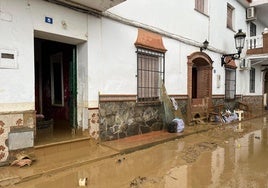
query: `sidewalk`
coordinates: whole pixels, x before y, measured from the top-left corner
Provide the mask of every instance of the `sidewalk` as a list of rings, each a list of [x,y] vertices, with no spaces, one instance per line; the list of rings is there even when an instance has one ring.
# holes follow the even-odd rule
[[[169,133],[165,131],[156,131],[149,133],[129,137],[117,140],[109,141],[98,143],[92,140],[88,139],[77,140],[72,142],[68,142],[55,145],[35,148],[34,153],[36,159],[31,166],[28,166],[20,168],[16,166],[10,166],[0,167],[0,187],[12,184],[26,181],[37,178],[41,176],[62,171],[62,170],[90,163],[104,159],[113,157],[117,155],[124,154],[147,148],[158,144],[177,139],[200,132],[206,131],[216,126],[214,125],[198,125],[200,126],[187,127],[183,133]]]

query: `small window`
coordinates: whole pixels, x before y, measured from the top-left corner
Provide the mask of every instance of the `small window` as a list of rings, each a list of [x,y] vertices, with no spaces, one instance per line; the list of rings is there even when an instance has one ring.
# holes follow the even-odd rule
[[[159,102],[160,94],[160,88],[161,84],[164,79],[164,59],[165,61],[164,53],[153,51],[147,49],[141,48],[137,48],[137,64],[138,62],[137,69],[137,101],[143,103]]]
[[[227,4],[227,28],[234,30],[233,29],[233,19],[234,15],[233,17],[234,13],[234,7],[233,7],[229,4]]]
[[[209,0],[195,0],[195,11],[196,9],[199,13],[200,12],[204,14],[208,14],[208,7],[207,9],[208,5],[207,1]]]
[[[195,0],[195,9],[199,11],[200,12],[204,13],[204,0]]]
[[[251,22],[250,23],[250,38],[252,36],[256,36],[256,24],[255,24]]]
[[[256,36],[256,25],[254,23],[250,22],[250,37]],[[256,38],[250,38],[249,43],[250,46],[248,47],[251,49],[258,47],[256,46],[257,42]]]
[[[225,71],[225,99],[235,99],[236,91],[236,69],[234,69],[226,68]]]
[[[251,68],[250,73],[250,93],[255,93],[255,68]]]

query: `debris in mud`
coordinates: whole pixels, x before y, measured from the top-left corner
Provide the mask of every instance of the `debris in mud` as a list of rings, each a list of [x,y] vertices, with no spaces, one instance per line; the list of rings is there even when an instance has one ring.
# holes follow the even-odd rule
[[[23,152],[22,153],[18,153],[16,156],[16,160],[15,160],[9,165],[12,166],[17,166],[22,167],[27,165],[29,166],[31,165],[33,160],[34,160],[32,156],[28,155]]]
[[[197,145],[201,151],[211,151],[216,149],[217,148],[217,144],[212,142],[201,142],[203,143],[198,143]]]
[[[183,154],[182,159],[186,161],[187,163],[191,163],[196,161],[196,160],[200,154],[200,150],[199,152],[195,146],[188,146],[190,147],[186,148],[187,149],[183,151],[184,155]]]
[[[203,143],[198,143],[192,146],[188,146],[184,151],[182,151],[183,154],[182,159],[186,161],[187,163],[191,163],[195,162],[201,153],[202,152],[208,151],[212,151],[216,149],[217,148],[217,144],[213,142],[201,142]]]
[[[79,181],[79,185],[80,187],[84,187],[87,186],[87,178],[80,178]]]
[[[233,138],[240,138],[247,132],[249,132],[245,129],[244,128],[243,132],[240,132],[236,131],[236,127],[232,126],[226,126],[224,127],[219,127],[212,130],[209,130],[207,133],[211,140],[213,140],[215,142],[223,142],[223,140],[227,140],[232,137]]]
[[[137,186],[141,184],[145,181],[146,181],[146,177],[142,177],[138,176],[140,177],[134,179],[134,180],[131,181],[130,186],[131,187]]]
[[[125,160],[127,159],[124,157],[122,158],[117,159],[117,161],[115,162],[119,163],[119,164]]]
[[[135,188],[137,188],[144,184],[148,183],[152,184],[156,184],[158,182],[154,179],[145,177],[140,177],[140,176],[131,181],[130,186],[130,187]]]

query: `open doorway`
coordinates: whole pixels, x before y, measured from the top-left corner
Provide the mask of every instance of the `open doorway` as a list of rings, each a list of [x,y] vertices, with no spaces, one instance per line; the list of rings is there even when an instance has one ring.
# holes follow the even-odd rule
[[[211,75],[211,69],[209,63],[207,63],[204,59],[200,58],[197,58],[193,60],[192,75],[192,99],[194,102],[194,104],[198,104],[203,101],[201,100],[208,97],[209,97],[210,91],[212,89],[211,86],[211,79],[210,81]]]
[[[76,100],[77,87],[76,80],[77,80],[76,73],[76,46],[72,45],[43,39],[35,38],[34,42],[35,52],[35,108],[37,116],[36,130],[37,136],[36,140],[45,139],[51,139],[50,136],[54,138],[56,134],[65,135],[71,135],[72,130],[76,128],[77,124],[77,117],[76,113],[77,109]]]
[[[189,104],[187,110],[188,121],[190,122],[193,118],[204,116],[206,116],[206,109],[207,109],[211,106],[212,100],[212,65],[213,61],[211,59],[206,53],[200,52],[195,52],[188,56],[188,63],[187,61],[188,67],[188,87],[187,91],[189,99]]]

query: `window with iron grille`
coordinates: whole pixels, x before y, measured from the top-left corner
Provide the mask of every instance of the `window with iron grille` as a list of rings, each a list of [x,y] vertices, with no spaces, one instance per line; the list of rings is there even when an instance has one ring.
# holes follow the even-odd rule
[[[141,48],[137,48],[137,101],[142,103],[153,102],[158,102],[160,97],[160,87],[163,80],[164,83],[164,64],[165,58],[164,53],[153,51],[147,49]]]
[[[255,93],[255,68],[251,68],[250,73],[250,93]]]
[[[233,29],[233,21],[234,7],[233,7],[229,4],[227,4],[227,28],[234,30]]]
[[[236,91],[236,69],[225,68],[225,99],[235,99]]]

